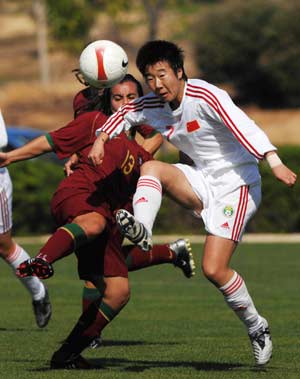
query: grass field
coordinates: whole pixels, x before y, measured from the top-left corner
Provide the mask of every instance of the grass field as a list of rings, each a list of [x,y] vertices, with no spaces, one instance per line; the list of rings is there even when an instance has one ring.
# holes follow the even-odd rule
[[[49,370],[49,359],[80,315],[82,283],[77,279],[75,260],[72,256],[56,264],[56,275],[47,281],[53,305],[53,316],[46,330],[39,330],[35,325],[31,309],[29,297],[18,281],[14,279],[8,266],[1,262],[0,290],[1,302],[0,335],[0,378],[90,378],[158,379],[209,378],[300,378],[300,300],[299,291],[300,253],[298,244],[245,244],[238,249],[232,264],[243,276],[259,310],[270,322],[274,346],[274,355],[268,367],[257,371],[253,366],[252,354],[246,331],[241,323],[223,301],[222,296],[201,275],[200,267],[201,245],[194,245],[193,249],[198,268],[196,277],[186,280],[179,270],[170,265],[162,265],[130,274],[132,293],[131,301],[114,322],[103,332],[104,344],[100,349],[85,351],[83,355],[94,363],[102,365],[102,369],[89,371],[67,371]],[[39,246],[27,245],[28,251],[33,254]]]

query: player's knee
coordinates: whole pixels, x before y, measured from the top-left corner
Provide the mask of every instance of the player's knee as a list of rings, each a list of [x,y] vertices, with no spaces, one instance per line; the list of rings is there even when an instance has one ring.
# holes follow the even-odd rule
[[[209,263],[203,263],[202,266],[202,271],[206,278],[210,281],[214,283],[218,283],[221,279],[223,275],[223,271],[221,267],[219,267],[219,265],[208,262]]]
[[[156,176],[156,178],[159,174],[159,166],[158,162],[154,161],[148,161],[144,163],[143,164],[141,167],[141,176],[143,175],[147,175]]]
[[[107,286],[104,297],[104,301],[108,303],[109,304],[113,305],[114,308],[121,308],[126,305],[130,298],[130,289],[129,285],[125,284],[115,287]]]
[[[106,226],[106,222],[105,218],[101,215],[96,213],[88,214],[87,218],[86,215],[77,217],[74,221],[76,223],[83,229],[85,233],[88,238],[94,238],[101,234],[105,228]]]

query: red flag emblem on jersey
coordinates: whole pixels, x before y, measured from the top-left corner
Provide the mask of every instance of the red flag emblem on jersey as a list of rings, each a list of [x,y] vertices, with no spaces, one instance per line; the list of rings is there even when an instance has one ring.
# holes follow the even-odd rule
[[[187,122],[187,132],[191,133],[192,132],[197,131],[195,130],[200,129],[200,125],[197,120],[192,120],[194,121]]]

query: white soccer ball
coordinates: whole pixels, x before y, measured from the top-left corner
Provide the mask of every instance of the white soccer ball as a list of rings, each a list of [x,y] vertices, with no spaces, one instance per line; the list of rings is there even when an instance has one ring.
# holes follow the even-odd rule
[[[91,85],[98,88],[108,88],[120,82],[126,74],[128,69],[128,58],[126,53],[122,47],[112,41],[106,40],[97,40],[85,47],[80,56],[79,63],[80,72],[81,72],[86,82]]]

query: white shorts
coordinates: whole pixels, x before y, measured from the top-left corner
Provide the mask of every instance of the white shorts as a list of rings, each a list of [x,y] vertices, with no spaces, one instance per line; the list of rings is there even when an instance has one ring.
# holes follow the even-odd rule
[[[256,183],[248,185],[240,185],[238,186],[227,177],[227,186],[215,186],[210,183],[208,179],[203,175],[202,171],[194,167],[181,164],[175,164],[185,175],[195,192],[203,204],[203,209],[201,213],[201,217],[204,223],[206,231],[211,234],[235,241],[240,241],[244,232],[246,226],[248,222],[258,209],[261,199],[261,184],[259,179]]]
[[[0,168],[0,234],[6,233],[8,231],[12,228],[12,184],[8,170],[5,168]]]

